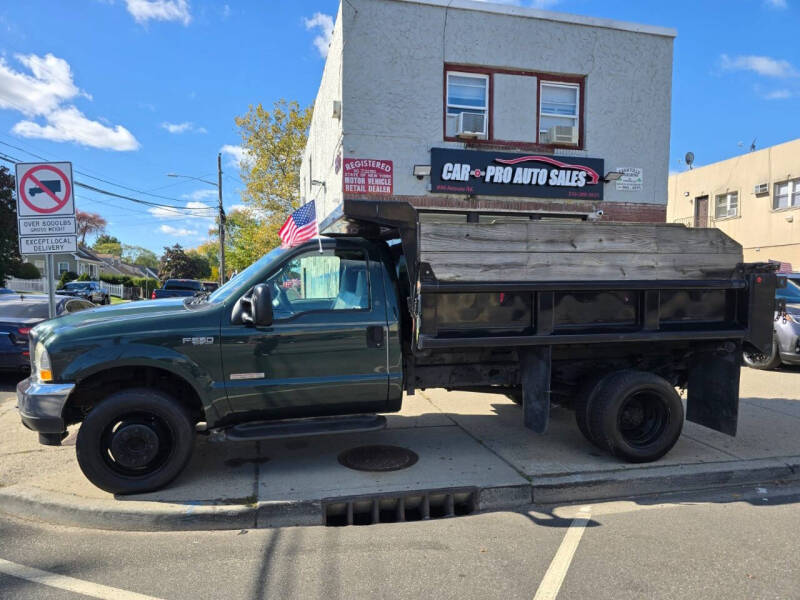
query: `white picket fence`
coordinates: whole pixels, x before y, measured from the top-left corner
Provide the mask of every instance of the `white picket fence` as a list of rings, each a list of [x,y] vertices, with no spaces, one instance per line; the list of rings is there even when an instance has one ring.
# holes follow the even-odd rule
[[[46,278],[34,279],[22,279],[14,277],[10,277],[6,279],[6,287],[19,292],[34,292],[47,293]],[[101,281],[99,282],[99,286],[111,296],[123,298],[125,293],[124,286],[120,284],[111,284]],[[54,281],[54,285],[58,286],[58,281]]]

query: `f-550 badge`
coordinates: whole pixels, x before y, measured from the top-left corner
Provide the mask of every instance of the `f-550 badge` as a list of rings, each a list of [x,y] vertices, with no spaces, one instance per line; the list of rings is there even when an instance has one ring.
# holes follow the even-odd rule
[[[182,344],[203,345],[214,344],[214,337],[186,337],[182,339]]]

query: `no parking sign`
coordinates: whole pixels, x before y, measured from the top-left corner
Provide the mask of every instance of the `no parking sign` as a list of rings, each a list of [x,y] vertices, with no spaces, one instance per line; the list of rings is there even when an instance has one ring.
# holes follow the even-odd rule
[[[41,254],[77,251],[77,244],[72,173],[72,164],[68,162],[55,163],[16,163],[17,210],[20,254]]]

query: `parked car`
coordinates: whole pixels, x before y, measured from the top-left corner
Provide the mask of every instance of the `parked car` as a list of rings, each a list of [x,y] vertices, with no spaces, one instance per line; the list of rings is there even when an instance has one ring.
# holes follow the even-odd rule
[[[8,288],[2,287],[0,287],[0,296],[6,295],[10,295],[15,293],[14,291]]]
[[[775,297],[786,301],[786,310],[782,313],[776,311],[774,318],[774,335],[772,347],[769,353],[745,352],[743,357],[746,365],[752,368],[764,370],[775,369],[783,364],[790,365],[800,365],[800,275],[789,275],[787,279],[787,284],[785,288],[777,288]]]
[[[154,289],[151,295],[151,299],[157,299],[173,297],[180,297],[184,296],[188,297],[200,295],[206,293],[203,283],[197,280],[189,279],[168,279],[160,289]]]
[[[9,371],[19,371],[28,370],[30,366],[29,347],[29,340],[28,336],[30,329],[39,323],[48,319],[49,314],[48,305],[48,296],[40,294],[30,295],[21,294],[7,297],[0,305],[0,370]],[[65,296],[56,295],[56,315],[60,316],[67,313],[73,313],[96,306],[87,300]]]
[[[210,293],[215,291],[218,289],[219,285],[217,282],[205,281],[203,282],[202,283],[204,288],[206,292]]]
[[[110,297],[108,293],[100,287],[99,283],[94,281],[74,281],[66,284],[62,289],[58,290],[59,295],[72,296],[82,298],[96,304],[106,305],[110,303]]]

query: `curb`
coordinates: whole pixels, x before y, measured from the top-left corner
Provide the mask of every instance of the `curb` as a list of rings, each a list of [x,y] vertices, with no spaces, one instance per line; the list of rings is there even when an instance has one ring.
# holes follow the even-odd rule
[[[768,482],[777,480],[788,481],[800,480],[800,456],[686,465],[675,465],[599,473],[584,473],[534,478],[532,486],[533,503],[547,504],[605,500],[635,497],[661,493],[684,491],[694,491]]]
[[[205,504],[201,502],[172,503],[134,500],[94,499],[19,484],[0,489],[0,512],[23,519],[84,528],[123,531],[172,531],[227,530],[317,525],[323,525],[322,500],[261,501],[251,504]],[[777,481],[800,481],[800,456],[787,457],[690,465],[659,466],[609,472],[591,472],[537,477],[529,484],[477,488],[478,512],[517,510],[534,504],[560,504],[628,498],[671,492],[695,491]],[[416,490],[401,490],[399,494],[413,494]]]

